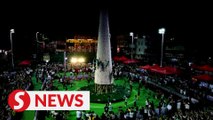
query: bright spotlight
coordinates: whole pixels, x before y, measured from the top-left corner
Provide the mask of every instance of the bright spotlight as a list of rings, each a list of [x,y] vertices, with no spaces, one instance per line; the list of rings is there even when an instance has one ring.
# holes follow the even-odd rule
[[[133,36],[135,34],[132,32],[130,32],[130,36]]]
[[[165,28],[160,28],[158,31],[159,34],[164,34],[165,32]]]
[[[77,58],[71,58],[71,63],[76,63],[77,62]]]
[[[85,62],[85,59],[84,58],[80,58],[79,57],[78,62],[81,63]]]

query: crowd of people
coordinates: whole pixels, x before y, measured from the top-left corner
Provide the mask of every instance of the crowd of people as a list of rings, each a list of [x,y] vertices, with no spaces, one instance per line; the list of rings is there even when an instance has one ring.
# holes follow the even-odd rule
[[[0,109],[0,114],[1,118],[0,119],[5,120],[13,120],[17,119],[17,120],[21,119],[22,115],[22,113],[19,113],[12,110],[7,103],[8,103],[8,96],[12,91],[17,89],[28,90],[33,90],[34,88],[33,89],[32,76],[33,70],[28,67],[29,68],[21,68],[11,71],[4,71],[0,73],[0,83],[1,81],[0,88],[0,104],[1,102]]]
[[[193,81],[182,78],[175,75],[173,76],[163,76],[159,75],[157,76],[152,74],[147,71],[137,71],[137,65],[131,65],[119,64],[115,63],[117,64],[113,64],[113,75],[115,79],[122,77],[126,77],[128,81],[125,81],[124,86],[128,85],[131,91],[133,84],[138,84],[138,94],[134,95],[139,97],[140,93],[139,92],[142,86],[143,86],[156,92],[157,94],[156,98],[160,101],[156,107],[153,103],[148,97],[145,102],[145,106],[137,104],[137,97],[135,97],[135,103],[131,107],[128,103],[128,98],[124,98],[124,106],[120,108],[117,113],[113,109],[111,101],[108,101],[103,109],[104,112],[100,115],[96,114],[96,111],[76,111],[76,119],[79,120],[135,120],[158,119],[173,119],[184,120],[203,119],[210,120],[213,114],[210,107],[209,110],[207,103],[202,101],[209,101],[205,98],[207,93],[199,85],[194,83]],[[64,69],[63,65],[59,64],[43,64],[37,66],[34,70],[29,67],[20,68],[16,70],[12,71],[5,71],[0,73],[0,77],[1,81],[0,88],[1,92],[0,93],[1,98],[0,99],[1,106],[0,115],[4,117],[0,119],[17,120],[21,119],[21,113],[17,113],[10,109],[7,103],[8,95],[10,92],[16,89],[33,90],[32,76],[35,75],[36,79],[36,82],[41,82],[42,86],[39,90],[53,90],[57,88],[57,86],[53,86],[53,80],[59,80],[60,83],[64,85],[65,89],[67,85],[71,85],[73,80],[87,80],[89,84],[93,78],[94,69],[93,65],[82,66],[77,68],[71,68],[66,72],[70,72],[70,76],[68,77],[64,74],[56,74],[59,73],[64,73]],[[55,112],[47,111],[37,111],[36,118],[38,120],[44,120],[46,116],[52,117],[58,120],[66,119],[66,115],[70,113],[66,111]],[[159,85],[166,87],[171,88],[172,91],[175,91],[187,97],[187,99],[184,99],[173,94],[167,91],[161,89],[148,83],[148,81],[152,81]]]

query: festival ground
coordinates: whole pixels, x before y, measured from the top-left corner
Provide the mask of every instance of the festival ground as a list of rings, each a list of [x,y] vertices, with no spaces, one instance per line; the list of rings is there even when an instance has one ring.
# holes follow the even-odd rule
[[[154,98],[158,94],[153,91],[143,86],[142,87],[140,91],[140,95],[138,98],[137,105],[138,107],[145,106],[145,102],[148,97],[149,99],[149,100],[154,102],[155,107],[158,105],[159,101],[160,100]],[[128,106],[125,108],[124,101],[113,103],[112,102],[113,111],[116,113],[118,113],[118,109],[120,108],[124,110],[125,110],[129,107],[133,106],[134,102],[134,98],[136,94],[137,96],[138,90],[138,82],[134,82],[133,84],[133,88],[131,94],[131,95],[128,99]],[[77,90],[82,87],[88,85],[88,82],[85,80],[75,80],[73,83],[72,87],[69,85],[67,86],[68,90],[72,91]],[[90,111],[93,111],[100,116],[104,111],[104,108],[105,104],[97,103],[90,103]],[[32,120],[34,119],[35,111],[26,111],[23,113],[23,117],[22,120]],[[76,118],[76,111],[71,111],[66,115],[67,120],[75,120]],[[34,86],[34,90],[38,90],[41,88],[42,84],[39,80],[38,84],[35,77],[32,78]],[[65,89],[61,83],[57,79],[53,81],[53,85],[58,87],[58,89],[63,91]],[[116,80],[115,79],[115,84],[120,85],[125,85],[125,81],[127,81],[127,78],[120,78]],[[51,116],[47,117],[46,116],[46,120],[54,120]],[[67,77],[68,76],[71,74],[67,73]]]

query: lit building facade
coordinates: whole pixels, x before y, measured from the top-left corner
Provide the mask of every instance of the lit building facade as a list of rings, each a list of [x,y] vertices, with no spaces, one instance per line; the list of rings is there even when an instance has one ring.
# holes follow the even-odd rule
[[[67,48],[66,46],[67,52],[80,52],[89,53],[87,52],[92,53],[96,53],[97,49],[97,39],[95,38],[90,37],[86,36],[75,36],[74,39],[68,39],[66,40]]]
[[[144,54],[145,56],[145,51],[147,48],[146,41],[146,37],[144,36],[142,38],[138,38],[136,39],[136,43],[135,47],[136,45],[135,52],[135,58],[137,59],[141,59]]]
[[[133,55],[133,59],[143,59],[144,55],[146,55],[146,49],[148,48],[147,43],[147,41],[146,36],[138,36],[138,35],[132,38],[129,37],[131,36],[120,35],[116,37],[117,45],[117,54],[120,54],[128,56],[130,59],[131,53],[131,51]],[[134,44],[131,44],[132,43]]]

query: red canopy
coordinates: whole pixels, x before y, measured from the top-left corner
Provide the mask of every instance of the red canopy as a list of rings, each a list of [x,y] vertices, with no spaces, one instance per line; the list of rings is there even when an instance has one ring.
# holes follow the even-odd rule
[[[207,74],[205,74],[201,75],[194,76],[192,77],[198,80],[210,81],[213,80],[213,77]]]
[[[32,63],[28,60],[23,60],[25,61],[21,61],[18,65],[30,65]]]
[[[177,68],[169,66],[163,67],[158,66],[160,65],[155,64],[152,66],[148,65],[142,66],[139,67],[142,69],[144,69],[149,70],[153,72],[157,72],[158,73],[167,75],[172,74],[179,74],[179,70]]]
[[[157,64],[153,64],[155,65],[151,66],[153,69],[157,69],[161,67]]]
[[[192,64],[191,68],[192,66],[192,68],[200,70],[205,71],[213,72],[213,67],[212,67],[208,65],[199,66],[194,64]]]
[[[164,68],[158,67],[160,66],[155,66],[155,67],[150,69],[151,71],[156,72],[162,74],[168,75],[169,74],[173,74],[171,71],[167,70]]]
[[[129,59],[125,61],[122,63],[129,64],[134,63],[138,63],[139,61],[135,59]]]
[[[114,59],[112,60],[116,61],[120,61],[120,57],[116,56],[112,58]]]
[[[116,56],[112,58],[114,59],[112,60],[117,61],[121,61],[122,62],[128,60],[128,58],[124,56],[118,57],[120,56]]]
[[[179,74],[180,72],[180,70],[175,67],[167,66],[163,68],[167,70],[165,71],[168,71],[172,74]]]
[[[205,71],[213,72],[213,67],[212,67],[208,65],[205,65],[198,68],[199,69]]]
[[[151,68],[151,66],[150,65],[146,65],[144,66],[140,66],[141,70],[142,69],[150,70]]]
[[[120,56],[120,61],[124,61],[128,60],[128,58],[124,56],[122,56],[121,58]]]

